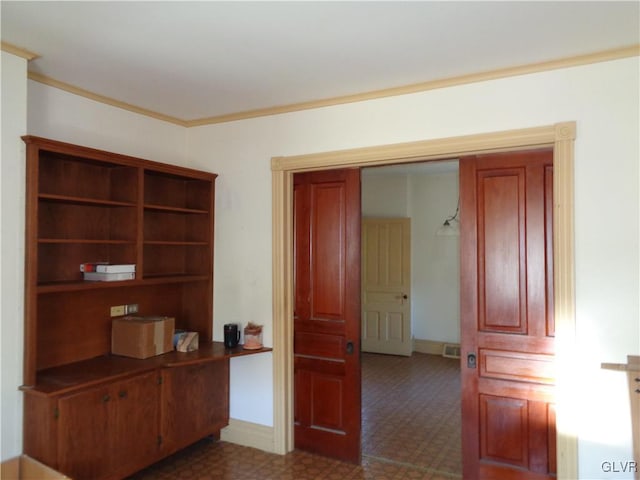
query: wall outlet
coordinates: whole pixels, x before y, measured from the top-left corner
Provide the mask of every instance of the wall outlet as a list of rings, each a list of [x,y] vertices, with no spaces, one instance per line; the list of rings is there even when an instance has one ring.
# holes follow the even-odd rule
[[[130,304],[125,306],[125,310],[126,314],[130,314],[137,313],[138,311],[138,304]]]
[[[117,306],[111,306],[110,309],[110,316],[112,317],[121,316],[125,315],[125,305],[121,305]]]

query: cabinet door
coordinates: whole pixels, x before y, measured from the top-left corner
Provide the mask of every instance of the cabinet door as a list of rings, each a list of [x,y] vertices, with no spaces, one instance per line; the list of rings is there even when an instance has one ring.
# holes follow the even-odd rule
[[[116,419],[112,426],[111,436],[113,457],[112,470],[127,475],[140,468],[152,463],[158,458],[159,448],[159,372],[152,372],[147,374],[124,381],[114,386],[113,395],[116,408]]]
[[[159,385],[157,371],[105,386],[94,388],[60,398],[58,402],[58,447],[59,468],[62,472],[77,480],[91,480],[122,477],[148,465],[158,458],[159,408]]]
[[[75,394],[60,398],[58,402],[58,463],[60,471],[72,478],[79,480],[100,478],[110,471],[109,429],[114,419],[113,399],[110,388],[105,386],[88,390]]]
[[[168,453],[188,445],[208,435],[218,433],[220,429],[228,424],[228,412],[229,406],[228,397],[229,359],[182,367],[168,368],[163,371],[161,422],[165,452]]]

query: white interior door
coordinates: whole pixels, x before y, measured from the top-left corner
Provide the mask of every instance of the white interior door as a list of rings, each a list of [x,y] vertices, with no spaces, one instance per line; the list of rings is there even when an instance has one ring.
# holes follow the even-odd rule
[[[361,346],[362,351],[377,353],[392,354],[409,356],[412,352],[410,291],[410,218],[364,218],[362,225],[362,330]]]

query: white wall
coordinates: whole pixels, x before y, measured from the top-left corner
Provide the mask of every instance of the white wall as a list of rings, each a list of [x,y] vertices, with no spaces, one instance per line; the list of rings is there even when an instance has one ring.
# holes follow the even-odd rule
[[[191,166],[186,164],[186,128],[116,108],[56,89],[34,81],[28,81],[28,134],[133,156],[178,165]],[[196,164],[205,170],[206,157]]]
[[[361,176],[361,209],[363,217],[386,217],[393,218],[409,216],[409,192],[408,183],[409,179],[406,174],[377,174],[367,173],[367,171],[375,171],[380,169],[365,169]]]
[[[15,456],[22,452],[22,394],[17,388],[22,384],[24,269],[24,218],[25,184],[24,145],[20,137],[27,132],[27,118],[26,103],[27,99],[26,60],[3,51],[1,55],[1,136],[2,140],[0,170],[0,205],[1,217],[0,240],[0,264],[1,268],[0,289],[0,338],[1,346],[0,359],[2,371],[1,378],[0,419],[1,434],[0,439],[0,462]]]
[[[576,375],[586,390],[580,404],[575,406],[584,421],[578,425],[580,468],[582,478],[615,478],[616,474],[604,474],[600,464],[607,459],[631,460],[630,420],[617,418],[613,412],[628,413],[627,394],[621,374],[601,370],[600,362],[625,362],[627,354],[640,354],[638,240],[639,229],[638,114],[638,58],[633,58],[441,89],[409,95],[189,129],[189,155],[193,158],[212,158],[213,169],[221,175],[216,237],[216,318],[264,321],[268,333],[275,318],[271,319],[271,199],[270,157],[283,156],[547,125],[576,120],[576,270],[577,344]],[[243,419],[271,425],[270,405],[257,396],[238,415]],[[254,393],[249,380],[253,375],[270,376],[271,358],[264,358],[248,369],[238,368],[236,373],[246,379],[248,396]],[[611,225],[616,225],[616,234],[611,234]],[[631,479],[629,473],[616,475]]]
[[[413,334],[416,339],[450,343],[460,343],[459,296],[459,236],[437,236],[436,232],[442,225],[444,220],[455,213],[458,197],[458,176],[456,172],[425,175],[411,175],[409,179],[410,191],[410,209],[412,221],[412,316]]]
[[[187,164],[219,172],[216,224],[215,307],[216,337],[221,339],[221,324],[232,321],[264,323],[266,345],[271,345],[273,321],[271,299],[271,157],[437,138],[538,126],[573,120],[577,121],[576,160],[576,274],[577,342],[576,377],[584,387],[584,395],[575,407],[583,421],[578,425],[580,474],[582,478],[633,478],[628,474],[603,473],[601,463],[607,460],[631,460],[631,440],[628,418],[616,415],[628,413],[627,395],[622,374],[601,370],[600,362],[625,362],[627,354],[640,354],[639,301],[639,135],[639,66],[638,57],[358,103],[189,129],[186,134]],[[184,152],[184,132],[173,126],[103,106],[39,85],[29,87],[29,132],[61,139],[96,146],[177,163]],[[258,355],[232,363],[232,415],[237,419],[272,425],[272,355]],[[3,217],[3,228],[19,228],[19,216]],[[21,371],[21,365],[6,367],[3,362],[3,396],[5,375]],[[6,319],[2,320],[15,330],[22,319]],[[121,129],[116,118],[125,122]]]

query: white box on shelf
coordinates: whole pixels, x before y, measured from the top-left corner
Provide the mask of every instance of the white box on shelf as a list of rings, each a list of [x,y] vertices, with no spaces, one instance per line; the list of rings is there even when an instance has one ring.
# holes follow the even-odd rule
[[[106,281],[104,282],[112,281],[116,281],[131,280],[135,279],[135,272],[113,273],[89,272],[84,272],[84,281]]]

